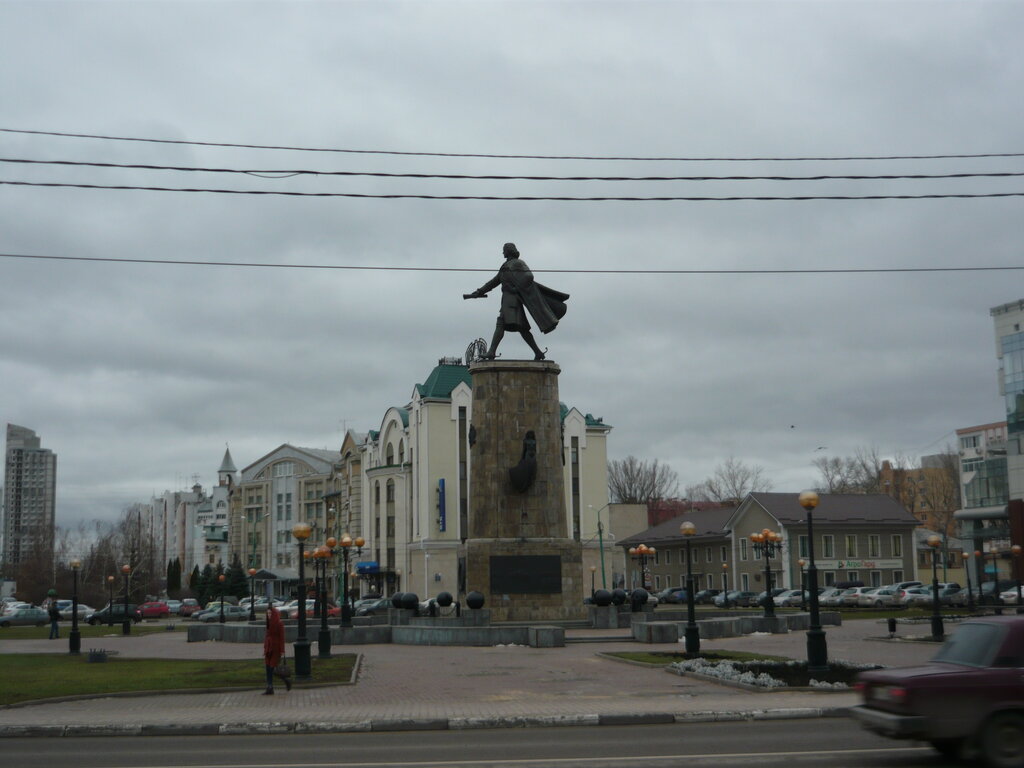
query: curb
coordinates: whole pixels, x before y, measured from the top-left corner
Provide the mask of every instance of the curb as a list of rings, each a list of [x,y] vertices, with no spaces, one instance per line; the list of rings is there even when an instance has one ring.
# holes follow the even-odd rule
[[[808,707],[804,708],[782,708],[727,712],[698,711],[681,714],[661,713],[641,713],[604,715],[596,714],[479,718],[438,718],[336,722],[284,721],[183,725],[102,725],[0,726],[0,738],[72,737],[252,735],[450,730],[545,727],[645,725],[652,724],[757,721],[846,717],[846,707],[824,708]]]

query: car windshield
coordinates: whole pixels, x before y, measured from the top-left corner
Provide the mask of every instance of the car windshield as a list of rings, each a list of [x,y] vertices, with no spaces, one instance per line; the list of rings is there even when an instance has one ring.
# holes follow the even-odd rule
[[[938,653],[934,657],[932,661],[976,667],[986,667],[991,665],[992,658],[1001,646],[1001,637],[1006,628],[994,624],[964,623],[955,633],[948,637]]]

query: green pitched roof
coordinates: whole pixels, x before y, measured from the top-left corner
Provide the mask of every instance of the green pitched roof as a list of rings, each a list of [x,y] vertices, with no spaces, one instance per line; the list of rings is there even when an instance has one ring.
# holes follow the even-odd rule
[[[471,387],[471,377],[468,367],[461,365],[440,364],[434,368],[424,383],[416,385],[417,390],[422,398],[449,398],[453,389],[460,383],[465,383]]]
[[[586,427],[610,427],[610,425],[604,423],[603,417],[599,418],[594,417],[591,413],[587,413],[584,415]],[[560,402],[560,421],[563,422],[568,414],[570,407],[563,402]]]

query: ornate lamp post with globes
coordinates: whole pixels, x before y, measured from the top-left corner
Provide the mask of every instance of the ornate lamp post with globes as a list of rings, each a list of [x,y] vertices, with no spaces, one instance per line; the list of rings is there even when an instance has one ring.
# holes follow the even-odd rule
[[[806,582],[806,572],[805,567],[807,563],[803,558],[798,560],[798,565],[800,569],[801,597],[801,611],[806,610],[807,589]]]
[[[255,590],[255,576],[257,572],[256,568],[251,567],[247,570],[250,577],[251,584],[250,589],[250,614],[249,618],[250,622],[255,622],[255,603],[256,599]]]
[[[942,538],[935,533],[927,537],[926,543],[932,550],[931,554],[933,575],[932,589],[933,591],[933,607],[931,620],[932,636],[936,639],[944,636],[944,629],[942,617],[940,610],[939,586],[937,566],[938,562],[938,552],[942,542]]]
[[[1020,544],[1015,544],[1010,547],[1013,559],[1014,577],[1016,584],[1016,604],[1017,602],[1016,614],[1024,613],[1024,606],[1022,606],[1021,581],[1020,573],[1021,565],[1021,556],[1024,551]]]
[[[821,627],[817,571],[814,554],[813,513],[819,502],[819,495],[813,491],[804,491],[799,496],[799,502],[806,512],[808,544],[807,588],[810,604],[810,622],[807,634],[808,672],[821,672],[828,670],[827,645],[825,634]]]
[[[223,624],[226,621],[224,611],[224,603],[226,574],[222,573],[218,575],[220,599],[219,604],[219,623]]]
[[[75,559],[70,562],[73,575],[72,612],[72,625],[69,637],[69,653],[77,656],[80,652],[81,641],[78,620],[78,575],[81,564],[81,560]]]
[[[729,594],[728,571],[729,567],[728,563],[722,563],[723,575],[723,608],[727,609],[730,607],[729,602]]]
[[[320,627],[318,638],[318,658],[331,658],[331,637],[327,622],[327,593],[326,589],[327,573],[327,561],[333,554],[330,547],[326,545],[320,545],[313,551],[314,564],[317,571],[317,582],[319,586],[319,601]]]
[[[680,533],[686,541],[686,562],[687,621],[684,632],[686,654],[698,655],[700,651],[700,639],[699,628],[695,621],[695,604],[694,583],[692,571],[692,560],[691,539],[696,533],[696,527],[692,522],[686,521],[680,525]]]
[[[124,598],[123,603],[124,611],[122,629],[123,635],[129,635],[131,631],[131,623],[128,611],[129,585],[129,580],[131,569],[130,564],[124,564],[121,569],[124,577]]]
[[[967,582],[967,598],[968,602],[967,605],[969,612],[973,613],[975,609],[972,585],[970,570],[971,568],[971,564],[969,560],[970,554],[966,551],[961,551],[961,557],[963,561]]]
[[[306,592],[304,546],[311,533],[311,528],[308,523],[299,522],[292,527],[292,534],[298,543],[298,578],[297,597],[298,601],[297,624],[297,637],[294,644],[295,674],[298,679],[309,679],[311,672],[310,643],[306,635],[306,611],[305,604]]]
[[[116,576],[110,575],[107,577],[108,593],[108,602],[107,623],[108,627],[112,627],[113,603],[113,589]]]
[[[765,589],[764,614],[765,618],[774,618],[774,602],[772,592],[772,579],[770,559],[782,550],[782,536],[777,532],[766,528],[761,531],[751,533],[748,538],[753,544],[755,557],[763,555],[765,562],[764,572],[765,580]]]
[[[634,547],[629,548],[628,552],[630,556],[639,561],[641,572],[641,584],[643,588],[649,592],[651,591],[651,583],[649,565],[649,559],[656,554],[656,549],[642,543]]]
[[[361,537],[352,538],[347,532],[342,534],[341,538],[338,542],[332,538],[328,540],[328,546],[333,548],[335,543],[341,546],[343,583],[340,607],[340,627],[352,627],[352,609],[349,584],[350,575],[349,570],[349,560],[352,548],[354,545],[356,557],[360,555],[366,541]]]

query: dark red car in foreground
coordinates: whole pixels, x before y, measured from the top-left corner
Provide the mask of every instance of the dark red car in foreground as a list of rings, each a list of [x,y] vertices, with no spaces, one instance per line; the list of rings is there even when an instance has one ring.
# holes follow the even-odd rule
[[[921,740],[929,743],[942,754],[975,762],[980,759],[993,768],[1024,767],[1024,615],[973,618],[964,622],[950,635],[932,660],[921,666],[867,671],[860,674],[857,686],[864,703],[848,710],[865,728],[891,738]]]

